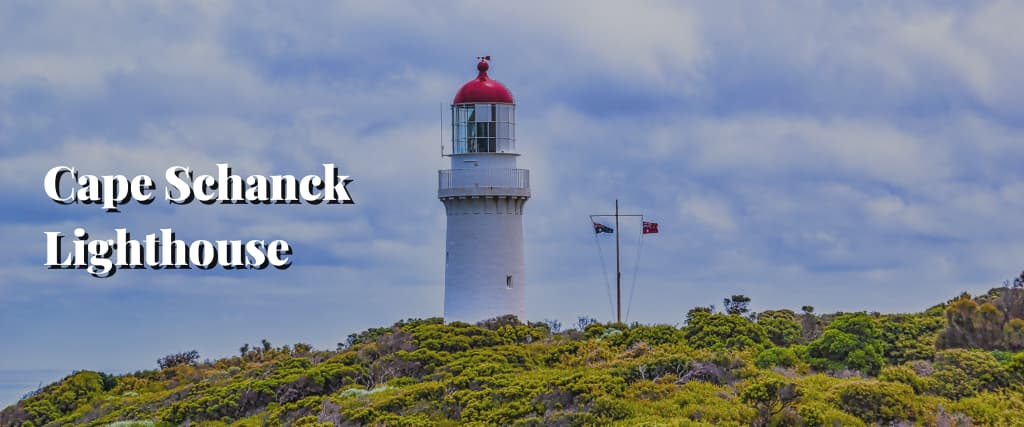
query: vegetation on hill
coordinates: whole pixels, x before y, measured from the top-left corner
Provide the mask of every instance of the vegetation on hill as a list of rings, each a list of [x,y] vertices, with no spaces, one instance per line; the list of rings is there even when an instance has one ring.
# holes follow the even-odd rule
[[[264,340],[259,346],[242,345],[238,356],[202,363],[194,350],[159,358],[159,369],[118,376],[82,371],[41,389],[0,413],[0,426],[85,425],[393,425],[397,426],[458,425],[792,425],[825,426],[887,425],[904,422],[921,425],[1024,425],[1024,286],[1018,283],[975,297],[966,294],[916,314],[842,313],[818,315],[809,308],[748,313],[749,298],[737,294],[726,300],[725,313],[703,306],[687,312],[684,326],[603,324],[582,317],[576,327],[561,332],[558,322],[522,323],[510,315],[476,324],[443,323],[441,319],[413,319],[351,335],[333,351],[316,350],[305,344],[277,347]]]

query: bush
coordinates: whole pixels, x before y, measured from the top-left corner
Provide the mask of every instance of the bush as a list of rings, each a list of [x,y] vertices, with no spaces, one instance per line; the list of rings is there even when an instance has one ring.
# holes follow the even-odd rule
[[[830,427],[835,426],[852,427],[865,425],[863,421],[847,413],[821,402],[813,402],[806,404],[801,403],[797,411],[801,419],[802,424],[795,423],[785,424],[771,424],[774,425],[801,425],[809,427]]]
[[[920,393],[926,390],[926,382],[918,376],[914,370],[908,366],[889,366],[883,367],[877,379],[884,381],[900,383],[908,385],[912,387],[915,393]]]
[[[194,350],[168,355],[158,359],[158,364],[161,369],[165,369],[175,367],[181,365],[189,365],[193,364],[198,360],[200,356],[198,352]]]
[[[931,391],[936,394],[953,399],[971,396],[982,391],[991,391],[1008,384],[1008,373],[993,355],[987,352],[979,350],[951,349],[938,352],[933,367]]]
[[[104,392],[112,390],[117,384],[117,378],[113,375],[100,372],[98,374],[100,377],[102,389]]]
[[[678,378],[688,373],[693,362],[690,358],[684,355],[669,355],[646,356],[642,358],[634,363],[627,364],[613,370],[613,373],[630,383],[640,380],[656,380],[667,375],[671,375]]]
[[[800,363],[800,359],[792,349],[780,347],[773,347],[760,352],[755,359],[755,365],[760,368],[768,368],[776,366],[791,368],[795,367]]]
[[[336,351],[316,351],[302,343],[286,348],[249,350],[246,356],[199,364],[190,352],[161,359],[168,368],[118,376],[82,371],[45,387],[0,412],[0,427],[58,425],[106,425],[121,420],[151,420],[156,427],[179,425],[407,425],[771,425],[846,426],[887,425],[907,420],[923,425],[952,425],[970,418],[975,425],[1024,425],[1024,354],[1005,351],[945,350],[930,358],[895,364],[891,361],[917,353],[928,339],[917,336],[929,330],[917,322],[941,319],[945,304],[921,314],[886,316],[865,313],[825,315],[812,319],[829,332],[806,345],[775,346],[770,340],[772,319],[789,316],[784,311],[764,312],[758,324],[747,318],[694,310],[683,330],[669,325],[588,324],[578,336],[548,335],[548,327],[504,316],[478,325],[434,319],[403,321],[360,334]],[[865,370],[879,366],[877,379],[852,378],[848,375],[806,374],[811,360],[822,366]],[[995,304],[1007,314],[1016,308]]]
[[[801,338],[802,328],[794,312],[790,310],[768,310],[757,314],[757,323],[763,326],[773,344],[779,346],[787,346],[799,343]]]
[[[715,351],[752,349],[756,351],[772,345],[767,334],[762,326],[738,315],[716,314],[711,314],[703,310],[690,310],[684,332],[686,340],[692,347],[710,349]]]
[[[840,408],[849,413],[869,422],[890,423],[905,420],[915,420],[917,413],[912,398],[914,394],[913,389],[906,384],[873,380],[856,380],[840,385],[837,397]]]
[[[1019,353],[1015,354],[1005,368],[1009,379],[1017,383],[1024,383],[1024,351]]]
[[[945,324],[940,311],[936,310],[929,310],[928,312],[919,314],[906,314],[885,316],[879,323],[880,331],[884,349],[883,355],[888,362],[894,364],[900,364],[913,360],[931,359],[934,355],[937,336]]]
[[[884,362],[880,349],[882,344],[879,338],[879,330],[874,320],[865,313],[853,313],[838,316],[827,326],[822,336],[809,344],[807,349],[809,358],[808,362],[816,369],[824,371],[837,371],[845,369],[855,369],[871,375],[876,375]]]
[[[937,343],[940,348],[977,348],[991,350],[997,349],[1008,350],[1018,350],[1024,347],[1024,289],[994,288],[986,294],[972,299],[966,292],[948,304],[945,311],[946,327],[941,333]]]
[[[781,376],[769,375],[755,380],[744,388],[740,394],[740,399],[757,410],[758,414],[755,425],[767,426],[771,417],[794,405],[800,393],[795,384],[786,382]]]
[[[967,414],[976,425],[1005,426],[1016,426],[1022,423],[1021,417],[1024,412],[1024,394],[1017,392],[982,392],[976,396],[965,398],[952,404],[950,409]]]
[[[653,346],[665,344],[675,344],[684,342],[685,338],[682,331],[669,325],[655,325],[651,326],[643,325],[634,325],[626,331],[624,344],[628,346],[637,343],[642,342]]]
[[[798,411],[803,423],[810,427],[826,426],[827,420],[824,409],[817,406],[801,406]]]
[[[37,425],[64,424],[56,421],[85,407],[104,391],[104,376],[98,373],[87,371],[79,371],[68,376],[57,383],[48,386],[32,396],[25,399],[15,407],[5,409],[0,415],[0,425],[5,425],[8,411],[13,408],[21,410],[17,417],[12,417],[24,425],[32,424]]]
[[[624,419],[630,416],[629,408],[623,403],[608,397],[601,396],[594,400],[589,411],[603,422],[614,421]]]

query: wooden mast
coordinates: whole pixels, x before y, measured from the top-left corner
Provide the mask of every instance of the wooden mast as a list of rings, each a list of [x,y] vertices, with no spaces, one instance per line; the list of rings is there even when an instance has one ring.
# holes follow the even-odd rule
[[[617,324],[622,322],[621,302],[621,268],[620,245],[620,240],[619,233],[621,232],[619,218],[622,217],[638,217],[643,219],[643,214],[621,214],[619,210],[619,200],[615,199],[615,210],[614,214],[593,214],[589,216],[594,225],[598,224],[595,220],[596,217],[615,217],[615,224],[612,233],[615,234],[616,248],[616,305],[615,309],[616,320]],[[594,231],[599,233],[601,231]]]
[[[617,317],[617,323],[622,323],[621,314],[621,282],[620,259],[620,241],[619,234],[620,236],[619,219],[619,202],[617,198],[615,201],[615,226],[616,248],[616,283]]]

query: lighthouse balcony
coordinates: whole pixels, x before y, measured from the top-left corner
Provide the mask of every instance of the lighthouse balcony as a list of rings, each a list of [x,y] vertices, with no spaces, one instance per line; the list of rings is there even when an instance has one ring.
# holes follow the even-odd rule
[[[438,194],[439,198],[485,196],[530,197],[529,170],[525,169],[501,168],[469,168],[465,169],[439,170],[439,177]]]

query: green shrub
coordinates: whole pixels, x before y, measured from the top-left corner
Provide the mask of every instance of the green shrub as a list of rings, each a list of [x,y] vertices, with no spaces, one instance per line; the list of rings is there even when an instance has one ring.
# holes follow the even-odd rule
[[[752,349],[756,351],[772,345],[763,326],[737,315],[719,314],[712,314],[702,310],[691,310],[687,320],[687,326],[683,329],[686,340],[692,347],[708,349],[716,351]]]
[[[808,344],[808,361],[814,369],[825,371],[836,371],[844,369],[855,369],[870,375],[876,375],[884,363],[880,349],[883,344],[878,338],[880,333],[877,325],[873,319],[865,313],[854,313],[837,316],[826,328],[822,336]]]
[[[1016,353],[1007,364],[1005,368],[1008,378],[1012,381],[1018,383],[1024,383],[1024,352]]]
[[[758,414],[755,424],[760,425],[767,425],[771,417],[794,405],[801,394],[795,383],[788,382],[779,375],[766,375],[753,381],[744,387],[740,395],[740,399],[755,409]]]
[[[933,369],[931,387],[933,393],[953,399],[970,396],[982,391],[991,391],[1008,384],[1009,378],[1006,370],[990,352],[978,350],[952,349],[937,352]]]
[[[890,364],[900,364],[913,360],[921,360],[930,359],[934,356],[936,339],[945,323],[940,310],[930,310],[929,312],[917,314],[902,314],[885,316],[879,322],[880,337],[883,343],[883,355]]]
[[[902,383],[911,386],[916,394],[924,391],[927,387],[926,381],[920,378],[913,369],[908,366],[903,365],[899,366],[889,366],[883,367],[877,379],[884,381]]]
[[[597,416],[599,420],[606,422],[624,419],[630,416],[629,408],[623,403],[608,397],[603,396],[594,400],[591,406],[590,411],[593,415]]]
[[[815,316],[815,330],[824,325],[825,333],[807,345],[774,346],[790,340],[787,311],[763,312],[756,324],[745,317],[711,313],[709,309],[692,311],[683,330],[669,325],[590,324],[584,332],[551,335],[545,326],[504,317],[477,325],[456,322],[446,325],[440,319],[410,320],[358,334],[335,352],[315,351],[299,343],[293,350],[259,348],[239,357],[117,376],[80,371],[0,411],[0,427],[56,425],[123,426],[132,424],[165,427],[177,425],[237,426],[346,424],[411,426],[442,425],[681,425],[686,426],[813,425],[836,426],[889,425],[906,419],[925,426],[972,419],[975,425],[1024,425],[1024,353],[956,349],[937,352],[932,359],[893,364],[894,360],[926,354],[927,335],[946,308],[945,304],[920,314],[889,316],[862,313]],[[857,369],[878,375],[877,380],[808,372],[810,361],[819,369]]]
[[[644,325],[634,325],[625,332],[625,339],[623,344],[629,346],[641,342],[654,346],[666,344],[676,344],[685,342],[685,335],[681,330],[669,325],[654,325],[650,326]]]
[[[760,352],[755,359],[755,365],[760,368],[768,368],[776,366],[791,368],[796,367],[800,360],[794,351],[790,348],[778,347],[773,347]]]
[[[965,398],[951,405],[950,410],[965,413],[977,425],[1006,426],[1015,426],[1022,425],[1022,419],[1024,412],[1024,394],[1017,392],[1001,391],[1003,392],[983,392],[975,396]]]
[[[797,412],[804,426],[811,427],[830,427],[835,426],[852,427],[865,425],[863,421],[847,413],[819,401],[799,405]],[[774,425],[802,425],[797,423],[791,423],[789,424],[771,424]]]
[[[819,406],[810,405],[802,406],[797,410],[804,424],[810,427],[814,427],[825,426],[828,421],[825,414],[825,409]]]
[[[763,327],[772,343],[777,346],[789,346],[800,342],[802,330],[801,325],[793,311],[789,310],[767,310],[757,314],[757,323]]]
[[[837,394],[838,404],[841,409],[862,419],[869,422],[890,423],[905,420],[913,420],[918,416],[913,400],[914,392],[912,388],[906,384],[873,380],[854,380],[840,385]]]

